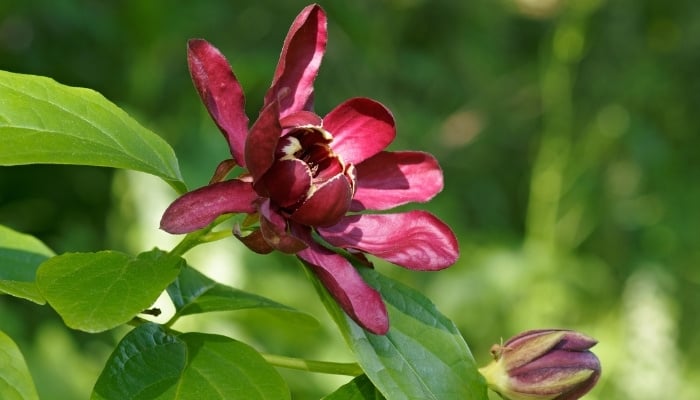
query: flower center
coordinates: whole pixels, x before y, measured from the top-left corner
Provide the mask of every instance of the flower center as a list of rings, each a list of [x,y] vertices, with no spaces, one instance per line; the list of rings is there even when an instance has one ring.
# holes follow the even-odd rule
[[[348,210],[355,191],[356,176],[353,164],[345,164],[340,156],[334,152],[330,145],[333,140],[333,135],[318,126],[307,125],[293,128],[280,138],[275,154],[274,163],[254,186],[256,191],[262,196],[268,197],[283,215],[303,225],[316,226],[329,226],[338,221]]]
[[[282,138],[278,147],[277,160],[299,160],[305,163],[312,178],[312,186],[311,190],[315,190],[315,186],[320,184],[342,172],[346,169],[342,159],[329,147],[334,137],[328,132],[319,127],[305,127],[294,129]]]

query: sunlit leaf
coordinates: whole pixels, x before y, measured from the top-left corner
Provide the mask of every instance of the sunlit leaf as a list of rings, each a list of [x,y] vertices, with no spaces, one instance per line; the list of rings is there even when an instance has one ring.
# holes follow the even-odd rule
[[[87,165],[111,167],[136,170],[159,176],[181,192],[185,190],[174,151],[163,139],[139,124],[121,109],[93,90],[66,86],[44,77],[0,71],[0,137],[2,141],[0,148],[0,165],[14,165],[38,163]]]
[[[362,375],[355,378],[331,394],[323,398],[322,400],[383,400],[385,399],[379,391],[375,387],[366,375]]]
[[[4,400],[31,400],[38,399],[38,395],[24,359],[19,349],[9,336],[0,331],[0,398]]]
[[[135,259],[126,254],[113,251],[105,251],[94,253],[69,253],[51,258],[42,264],[37,271],[37,285],[48,302],[61,316],[68,327],[89,332],[97,332],[109,329],[127,322],[154,302],[162,292],[175,278],[185,260],[156,249],[139,255]]]
[[[198,333],[178,333],[166,331],[159,325],[148,323],[138,327],[125,336],[110,357],[95,386],[91,399],[96,400],[148,399],[176,400],[223,399],[282,400],[291,398],[288,388],[278,372],[263,359],[261,355],[249,346],[224,336]]]
[[[176,316],[180,316],[217,311],[229,311],[247,309],[262,309],[282,314],[287,318],[292,318],[308,324],[317,325],[317,321],[312,316],[264,297],[250,293],[218,283],[191,267],[184,267],[178,277],[167,289],[169,295],[176,309]]]
[[[32,301],[38,304],[44,304],[45,300],[38,290],[35,281],[36,271],[39,265],[55,253],[35,237],[18,232],[4,226],[0,225],[0,293],[5,293]]]
[[[327,308],[337,323],[367,376],[387,399],[426,399],[430,400],[453,399],[487,400],[486,385],[478,371],[468,346],[453,323],[439,312],[431,302],[418,292],[380,274],[372,269],[360,267],[359,271],[367,282],[381,293],[387,305],[391,327],[386,335],[375,335],[367,332],[346,316],[316,278],[312,278]]]

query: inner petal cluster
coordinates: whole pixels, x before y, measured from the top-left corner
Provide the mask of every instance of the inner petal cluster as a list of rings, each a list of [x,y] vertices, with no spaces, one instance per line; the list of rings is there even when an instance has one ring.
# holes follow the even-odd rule
[[[289,130],[279,141],[274,155],[275,159],[272,165],[255,184],[255,189],[261,196],[268,197],[279,211],[293,221],[309,226],[327,226],[337,223],[348,211],[352,197],[355,191],[356,175],[353,165],[344,163],[341,157],[332,150],[331,143],[333,139],[332,134],[318,126],[301,126]]]

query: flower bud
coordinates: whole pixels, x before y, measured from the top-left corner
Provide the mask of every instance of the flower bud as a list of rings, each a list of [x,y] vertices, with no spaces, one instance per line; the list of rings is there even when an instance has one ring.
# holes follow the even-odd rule
[[[506,399],[513,400],[577,400],[593,388],[600,375],[601,369],[599,360],[589,349],[596,344],[596,340],[577,332],[566,330],[533,330],[519,334],[501,345],[495,344],[491,350],[495,360],[479,370],[485,378],[489,387]]]

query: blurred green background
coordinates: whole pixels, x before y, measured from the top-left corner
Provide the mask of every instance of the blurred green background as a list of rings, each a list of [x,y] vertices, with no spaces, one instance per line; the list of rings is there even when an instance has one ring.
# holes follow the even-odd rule
[[[320,1],[329,15],[329,46],[316,86],[316,110],[321,116],[348,97],[365,96],[380,100],[395,113],[399,134],[391,148],[430,151],[440,160],[445,176],[445,190],[426,207],[451,225],[460,239],[462,255],[456,266],[438,273],[409,272],[378,261],[376,268],[424,292],[458,325],[480,365],[489,362],[489,346],[528,328],[569,327],[596,337],[604,376],[587,399],[700,399],[700,339],[700,283],[698,115],[700,108],[700,3],[693,0],[497,0],[463,1],[391,0]],[[288,25],[306,2],[265,0],[176,2],[169,1],[30,0],[0,2],[0,70],[49,76],[64,84],[89,87],[102,93],[174,146],[187,182],[192,188],[204,185],[218,162],[227,157],[227,147],[193,89],[186,67],[185,46],[187,38],[204,37],[226,54],[246,92],[249,115],[254,118],[270,81]],[[165,185],[146,175],[105,169],[67,166],[0,167],[0,224],[38,236],[58,253],[113,248],[135,253],[157,245],[168,249],[176,240],[157,230],[158,218],[175,194]],[[321,320],[321,327],[296,324],[260,312],[222,313],[183,320],[180,328],[222,333],[248,342],[263,352],[347,362],[353,360],[293,257],[249,255],[233,238],[192,252],[190,263],[223,281],[308,311]],[[125,331],[91,335],[68,330],[51,309],[0,296],[0,327],[21,346],[43,399],[86,399],[110,351]],[[294,399],[319,399],[349,378],[282,371],[292,387]]]

